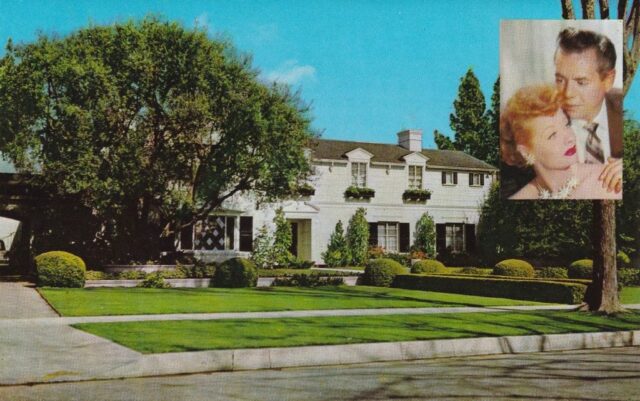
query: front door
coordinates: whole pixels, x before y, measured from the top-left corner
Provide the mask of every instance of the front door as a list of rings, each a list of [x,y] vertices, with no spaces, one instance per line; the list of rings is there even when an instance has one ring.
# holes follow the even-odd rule
[[[292,239],[290,248],[289,249],[290,252],[293,256],[298,257],[298,223],[296,222],[292,222],[290,223],[291,227]]]

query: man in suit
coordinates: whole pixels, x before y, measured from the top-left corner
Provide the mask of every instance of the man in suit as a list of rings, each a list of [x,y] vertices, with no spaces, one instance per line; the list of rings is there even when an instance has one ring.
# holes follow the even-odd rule
[[[592,31],[568,28],[561,31],[558,36],[555,57],[555,78],[557,87],[565,96],[564,110],[569,115],[576,137],[579,162],[584,163],[608,163],[600,177],[603,187],[620,192],[622,188],[623,111],[622,104],[623,95],[620,90],[612,89],[615,78],[616,51],[611,41],[605,36]]]

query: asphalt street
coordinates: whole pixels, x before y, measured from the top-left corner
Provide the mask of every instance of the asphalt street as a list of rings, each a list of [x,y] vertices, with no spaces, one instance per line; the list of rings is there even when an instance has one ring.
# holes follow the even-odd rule
[[[0,400],[63,400],[67,401],[106,400],[156,401],[199,400],[302,400],[306,401],[351,400],[490,400],[548,400],[619,401],[640,400],[640,347],[623,348],[443,359],[421,361],[307,368],[202,374],[132,379],[0,387]]]

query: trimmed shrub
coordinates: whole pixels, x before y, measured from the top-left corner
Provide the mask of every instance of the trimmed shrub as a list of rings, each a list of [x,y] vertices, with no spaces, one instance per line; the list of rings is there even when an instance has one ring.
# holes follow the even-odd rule
[[[216,269],[214,277],[212,281],[213,286],[218,287],[234,288],[245,287],[255,287],[257,283],[258,273],[254,263],[250,260],[245,258],[235,257],[224,262]]]
[[[162,275],[159,271],[149,275],[143,281],[139,283],[136,287],[145,288],[171,288],[171,285],[165,281]]]
[[[569,266],[568,270],[568,274],[569,278],[588,279],[592,279],[593,261],[590,259],[581,259],[575,261]]]
[[[534,277],[534,270],[533,266],[529,263],[523,260],[517,259],[506,259],[496,264],[493,270],[493,275],[503,276],[520,277]]]
[[[288,267],[292,269],[309,269],[315,265],[315,262],[298,258],[296,257],[291,260]]]
[[[548,281],[527,279],[503,279],[487,277],[441,276],[397,275],[393,283],[393,287],[399,288],[484,296],[557,303],[576,304],[582,302],[587,286],[586,284],[571,282]]]
[[[406,267],[410,267],[411,263],[411,259],[409,255],[408,254],[392,253],[386,253],[383,258],[391,259],[397,262]]]
[[[407,273],[407,269],[397,262],[391,259],[382,258],[380,259],[375,259],[370,261],[365,268],[363,276],[363,283],[366,285],[385,287],[390,287],[396,275]]]
[[[62,287],[73,288],[80,288],[84,287],[85,279],[86,266],[83,260],[79,257],[70,253],[62,251],[52,251],[38,255],[35,260],[38,278],[38,286]]]
[[[491,273],[492,271],[493,270],[479,268],[475,267],[465,267],[460,270],[459,274],[470,275],[474,275],[485,276]]]
[[[640,270],[634,269],[625,268],[619,269],[617,271],[618,284],[624,286],[640,286]]]
[[[101,271],[96,271],[90,270],[85,272],[85,280],[102,280],[111,279],[110,275],[106,273]]]
[[[127,280],[131,280],[144,279],[147,277],[147,273],[145,271],[139,270],[126,270],[128,271],[123,271],[116,274],[117,279]]]
[[[411,273],[446,273],[446,267],[440,262],[436,260],[424,259],[426,260],[421,260],[415,263],[411,267]]]
[[[335,286],[344,284],[344,279],[341,277],[329,277],[316,274],[295,274],[289,277],[277,277],[272,284],[272,286],[286,286],[307,287],[330,286]]]
[[[535,276],[539,278],[561,278],[565,279],[568,278],[568,272],[566,268],[560,267],[545,267],[535,271]]]
[[[216,265],[213,261],[212,263],[204,264],[197,263],[191,266],[177,266],[175,270],[178,272],[176,277],[172,277],[164,276],[162,277],[169,278],[212,278],[214,275],[216,269]]]

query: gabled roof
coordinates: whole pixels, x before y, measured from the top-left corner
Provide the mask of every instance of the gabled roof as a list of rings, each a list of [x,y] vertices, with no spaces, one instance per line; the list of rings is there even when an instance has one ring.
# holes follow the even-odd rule
[[[346,153],[347,153],[357,148],[361,148],[373,154],[370,162],[377,163],[405,163],[403,157],[413,152],[410,151],[398,145],[388,144],[347,141],[320,139],[315,139],[312,144],[311,149],[314,159],[337,160],[347,161]],[[422,154],[429,158],[426,168],[435,167],[491,170],[497,170],[497,168],[487,163],[465,153],[460,151],[441,150],[431,149],[422,149]]]

